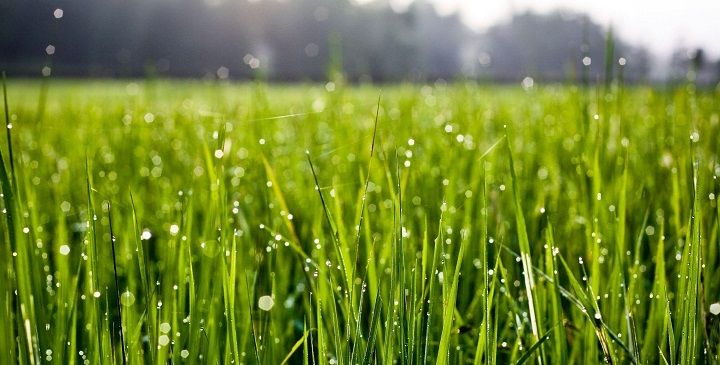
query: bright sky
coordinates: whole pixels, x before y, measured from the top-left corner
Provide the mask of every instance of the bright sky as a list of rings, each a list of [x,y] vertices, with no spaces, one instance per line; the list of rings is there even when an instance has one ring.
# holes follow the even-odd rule
[[[522,12],[529,9],[542,13],[562,8],[589,14],[594,21],[606,27],[611,24],[619,37],[632,43],[646,47],[659,56],[667,56],[674,49],[681,45],[689,47],[702,47],[713,57],[720,57],[720,0],[539,0],[428,0],[434,3],[442,14],[458,11],[467,25],[477,30],[482,30],[500,21],[508,19],[513,12]],[[397,9],[405,8],[412,0],[390,0]],[[358,2],[366,2],[371,0],[361,0]]]

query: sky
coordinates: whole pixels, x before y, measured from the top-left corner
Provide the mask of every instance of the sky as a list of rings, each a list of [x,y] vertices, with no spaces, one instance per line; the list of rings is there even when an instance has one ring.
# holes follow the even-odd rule
[[[529,10],[541,13],[545,13],[561,8],[589,14],[594,21],[606,27],[612,25],[615,32],[620,38],[633,44],[646,47],[658,56],[668,56],[675,49],[681,46],[690,47],[702,47],[712,58],[720,57],[720,0],[553,0],[428,0],[435,4],[440,13],[447,14],[458,12],[465,23],[473,29],[480,31],[509,18],[514,13]],[[407,7],[413,0],[390,0],[394,7],[399,10]],[[362,0],[358,2],[367,2],[372,0]]]

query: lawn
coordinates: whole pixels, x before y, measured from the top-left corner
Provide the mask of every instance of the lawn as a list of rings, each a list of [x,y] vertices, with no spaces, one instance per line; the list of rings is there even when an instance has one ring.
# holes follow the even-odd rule
[[[0,363],[117,364],[203,363],[207,364],[530,363],[716,363],[720,332],[720,274],[720,181],[720,91],[696,89],[695,85],[587,87],[536,82],[530,87],[469,82],[383,85],[230,83],[156,80],[53,80],[49,82],[9,79],[7,85],[7,134],[2,134],[0,249]]]

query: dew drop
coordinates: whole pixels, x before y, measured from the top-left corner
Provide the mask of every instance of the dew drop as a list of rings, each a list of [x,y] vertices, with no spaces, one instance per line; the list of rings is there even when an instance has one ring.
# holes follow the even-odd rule
[[[70,252],[70,247],[67,245],[62,245],[59,249],[60,254],[64,255],[68,255]]]
[[[170,341],[168,336],[166,335],[162,335],[158,338],[158,342],[160,346],[164,346],[168,345]]]
[[[274,303],[274,301],[272,297],[266,295],[259,298],[258,302],[258,306],[261,310],[268,311],[273,307]]]
[[[710,305],[710,312],[714,315],[720,315],[720,303],[714,303]]]
[[[135,301],[135,297],[130,291],[126,291],[126,292],[121,294],[120,300],[121,304],[125,306],[129,306],[133,305]]]

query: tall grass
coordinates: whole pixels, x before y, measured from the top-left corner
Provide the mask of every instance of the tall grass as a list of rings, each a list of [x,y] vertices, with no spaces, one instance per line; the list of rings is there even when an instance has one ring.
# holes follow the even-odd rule
[[[12,80],[3,89],[6,133],[0,148],[1,209],[0,363],[89,363],[322,364],[423,363],[717,363],[717,320],[709,307],[718,302],[720,222],[718,203],[720,96],[715,90],[608,87],[542,85],[528,88],[471,83],[386,86],[381,94],[371,86],[230,84],[155,80],[151,83],[55,80],[39,116],[35,95],[43,89],[38,81]]]

